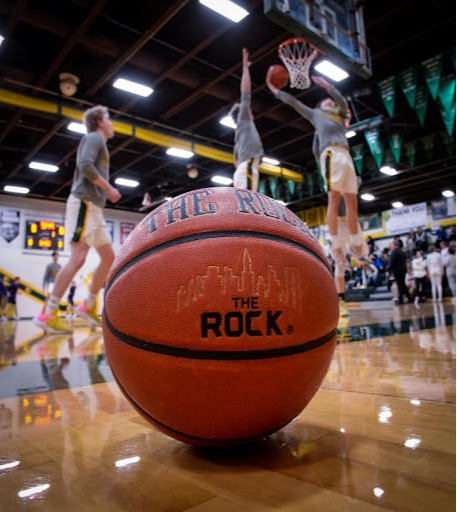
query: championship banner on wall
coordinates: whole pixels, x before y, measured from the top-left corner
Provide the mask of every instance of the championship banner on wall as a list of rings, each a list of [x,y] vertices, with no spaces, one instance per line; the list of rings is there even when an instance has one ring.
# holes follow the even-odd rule
[[[427,209],[426,202],[407,206],[401,208],[388,210],[382,213],[384,231],[385,230],[388,234],[393,235],[405,233],[412,229],[415,229],[420,226],[424,227],[427,223]]]

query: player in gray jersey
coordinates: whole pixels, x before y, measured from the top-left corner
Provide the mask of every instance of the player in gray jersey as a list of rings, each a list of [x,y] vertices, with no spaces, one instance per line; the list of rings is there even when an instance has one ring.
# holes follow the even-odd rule
[[[84,121],[88,134],[83,136],[78,147],[76,166],[71,192],[66,205],[65,229],[66,241],[69,245],[71,253],[69,261],[58,273],[53,290],[42,312],[34,318],[34,323],[50,334],[58,334],[72,331],[67,323],[58,316],[59,304],[66,290],[85,261],[90,248],[94,246],[100,257],[100,264],[94,273],[87,298],[76,308],[76,313],[94,325],[101,325],[100,319],[96,312],[96,297],[104,284],[115,255],[112,247],[110,234],[103,215],[103,209],[107,199],[113,203],[118,202],[121,196],[118,190],[109,184],[109,155],[106,142],[115,135],[106,107],[96,106],[84,112]]]
[[[365,244],[359,229],[357,197],[358,190],[356,175],[346,136],[346,128],[345,123],[348,110],[347,102],[338,90],[321,77],[312,77],[313,82],[327,91],[330,96],[321,101],[316,108],[311,108],[305,105],[286,92],[278,90],[271,82],[270,76],[267,75],[267,85],[276,97],[293,108],[306,119],[312,123],[316,130],[313,145],[313,151],[325,180],[328,197],[328,205],[327,218],[332,244],[332,257],[343,267],[347,266],[344,243],[338,235],[338,211],[341,197],[344,197],[347,214],[347,224],[349,232],[349,250],[355,255],[360,257],[364,256]]]
[[[236,121],[237,125],[235,136],[234,161],[236,170],[234,174],[234,187],[257,191],[259,178],[259,173],[258,169],[263,152],[263,147],[256,127],[251,109],[251,86],[249,54],[247,49],[243,48],[243,67],[241,83],[241,104],[235,104],[230,113],[233,117],[235,110],[239,111]]]
[[[58,262],[58,254],[55,250],[52,254],[52,258],[53,262],[47,265],[43,279],[43,289],[45,293],[52,292],[57,275],[61,268],[61,266]]]

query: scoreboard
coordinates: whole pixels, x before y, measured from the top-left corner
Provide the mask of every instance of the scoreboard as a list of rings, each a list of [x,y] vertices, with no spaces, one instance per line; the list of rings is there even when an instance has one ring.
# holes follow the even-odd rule
[[[32,249],[56,251],[62,251],[64,248],[64,241],[65,229],[63,223],[59,223],[52,221],[38,221],[28,220],[26,224],[25,249]]]

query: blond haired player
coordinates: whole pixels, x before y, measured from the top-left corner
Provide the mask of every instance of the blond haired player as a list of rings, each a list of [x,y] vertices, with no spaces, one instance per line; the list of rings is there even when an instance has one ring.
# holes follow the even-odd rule
[[[240,104],[235,104],[231,110],[230,115],[234,116],[235,111],[238,110],[238,114],[236,124],[234,158],[236,170],[233,177],[234,183],[234,187],[257,191],[259,178],[259,169],[260,159],[264,153],[261,140],[255,124],[251,108],[251,86],[249,54],[247,49],[243,48],[243,66],[241,82],[241,100]]]
[[[293,108],[306,119],[312,123],[316,130],[313,145],[313,151],[325,180],[328,193],[328,204],[327,219],[332,245],[332,257],[344,266],[345,257],[343,244],[338,235],[338,211],[341,197],[344,197],[347,214],[347,222],[350,238],[350,251],[356,256],[365,256],[363,239],[359,231],[357,196],[357,180],[353,162],[350,154],[347,140],[345,123],[348,110],[347,102],[338,90],[321,77],[311,77],[314,83],[327,91],[330,96],[321,101],[316,108],[310,108],[299,101],[289,94],[276,88],[271,81],[270,71],[267,75],[266,83],[276,97]]]
[[[113,127],[106,107],[96,106],[87,110],[84,115],[84,121],[88,134],[83,136],[78,147],[76,166],[70,195],[67,201],[65,223],[66,243],[69,243],[71,252],[69,262],[58,272],[53,290],[42,312],[34,318],[34,323],[50,334],[57,334],[71,332],[71,328],[58,315],[59,304],[66,290],[85,261],[90,248],[94,246],[100,257],[100,263],[94,274],[87,297],[76,309],[76,313],[94,325],[102,325],[95,310],[97,294],[103,286],[115,256],[111,243],[111,237],[103,215],[103,209],[107,199],[114,203],[118,202],[121,196],[118,190],[109,184],[109,155],[106,142],[114,136]]]

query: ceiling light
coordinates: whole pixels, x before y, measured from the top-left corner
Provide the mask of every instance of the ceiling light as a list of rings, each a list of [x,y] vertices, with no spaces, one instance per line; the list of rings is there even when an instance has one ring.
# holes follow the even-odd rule
[[[85,125],[81,123],[71,122],[67,127],[68,130],[78,133],[83,134],[87,134],[87,129]]]
[[[139,184],[139,182],[135,180],[133,180],[122,178],[118,178],[115,180],[115,184],[123,186],[132,187],[137,187]]]
[[[345,135],[347,139],[348,138],[351,138],[357,135],[355,131],[354,130],[350,130],[348,131],[347,131]]]
[[[237,125],[231,116],[226,116],[222,118],[221,118],[219,122],[221,124],[230,128],[236,129],[237,127]]]
[[[188,159],[194,156],[194,153],[191,151],[181,149],[172,147],[173,148],[170,148],[165,152],[169,155],[174,156],[186,159]]]
[[[314,69],[336,82],[339,82],[347,78],[350,75],[342,69],[327,60],[323,60],[316,65]]]
[[[366,201],[371,201],[375,199],[375,198],[372,194],[366,193],[361,195],[361,198]]]
[[[216,175],[211,178],[211,181],[218,184],[225,185],[231,185],[233,182],[234,181],[230,178],[225,177]]]
[[[2,44],[5,38],[2,36],[0,36],[0,46]]]
[[[29,163],[29,168],[37,170],[40,170],[48,172],[55,172],[59,170],[59,167],[54,165],[48,164],[45,163],[33,161]]]
[[[115,466],[119,468],[122,467],[124,467],[131,464],[136,463],[140,461],[140,457],[138,456],[128,458],[119,460],[115,462]]]
[[[268,157],[262,157],[262,162],[276,166],[278,166],[280,163],[280,161],[276,159]]]
[[[277,200],[275,201],[282,205],[286,205],[286,203],[282,200]]]
[[[421,444],[421,440],[416,438],[410,438],[405,441],[404,446],[412,449],[416,448]]]
[[[442,192],[442,195],[445,197],[449,198],[454,196],[456,194],[452,191],[450,190],[446,190]]]
[[[392,206],[395,208],[401,208],[403,207],[403,203],[399,201],[396,201],[392,203]]]
[[[114,87],[131,93],[136,94],[143,97],[148,97],[153,91],[153,89],[147,86],[121,78],[118,78],[113,84]]]
[[[29,193],[30,190],[28,188],[24,187],[15,186],[6,185],[3,189],[4,191],[9,192],[16,193],[25,194]]]
[[[213,10],[231,20],[237,23],[247,16],[249,13],[244,9],[230,0],[199,0],[201,4]]]
[[[37,486],[30,488],[21,490],[18,494],[19,497],[22,498],[28,497],[46,490],[50,487],[50,484],[42,484],[44,485]]]
[[[398,171],[395,169],[389,166],[384,166],[380,168],[380,172],[390,176],[394,176],[394,175],[398,174]]]

